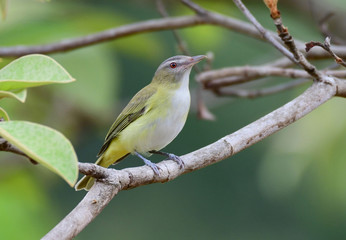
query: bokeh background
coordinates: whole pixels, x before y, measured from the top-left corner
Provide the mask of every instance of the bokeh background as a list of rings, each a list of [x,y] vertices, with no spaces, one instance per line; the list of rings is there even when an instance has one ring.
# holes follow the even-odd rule
[[[343,239],[346,235],[346,116],[344,99],[334,98],[301,120],[267,139],[232,157],[212,166],[184,175],[169,183],[155,184],[121,192],[105,209],[76,239],[284,239]],[[164,59],[180,53],[170,30],[137,35],[64,53],[50,54],[53,58],[63,65],[77,81],[70,84],[41,87],[29,90],[27,102],[23,104],[11,99],[1,100],[0,105],[7,110],[12,119],[32,121],[50,126],[64,133],[72,141],[81,162],[93,162],[105,135],[114,119],[131,97],[150,81],[157,67]],[[64,1],[10,0],[8,6],[7,19],[0,22],[0,45],[5,46],[49,43],[139,21],[160,17],[154,1],[129,0],[125,1],[89,0]],[[0,152],[0,239],[39,239],[61,220],[84,196],[86,192],[76,192],[60,178],[41,166],[34,166],[22,157],[8,153]],[[179,136],[165,150],[180,155],[193,151],[239,129],[287,102],[306,89],[307,85],[275,95],[254,99],[217,98],[207,95],[205,101],[217,118],[214,122],[197,119],[195,107],[191,111],[185,127]],[[214,68],[261,64],[280,57],[279,53],[269,44],[214,26],[199,26],[179,30],[189,49],[195,55],[204,54],[211,50],[215,54]],[[346,5],[344,0],[317,1],[282,0],[279,4],[285,24],[293,35],[303,41],[324,41],[318,29],[318,20],[330,11],[336,12],[330,24],[333,33],[344,39]],[[231,1],[195,1],[203,7],[245,20]],[[276,30],[262,1],[243,1],[265,27]],[[175,16],[194,13],[177,1],[167,1],[166,5],[170,14]],[[119,169],[143,164],[140,160],[131,157],[117,165]],[[193,93],[196,86],[192,72],[190,87]],[[317,63],[321,67],[332,63],[333,59]],[[2,59],[0,65],[4,66],[13,59]],[[288,81],[282,78],[275,78],[275,83]],[[192,98],[194,106],[197,98]]]

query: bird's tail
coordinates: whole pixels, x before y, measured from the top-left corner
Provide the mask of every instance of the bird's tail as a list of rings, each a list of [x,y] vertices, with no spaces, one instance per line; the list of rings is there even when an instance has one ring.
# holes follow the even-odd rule
[[[115,163],[117,163],[128,155],[130,153],[128,153],[121,151],[119,152],[116,153],[118,154],[111,154],[111,156],[104,154],[100,157],[98,159],[95,163],[97,165],[107,168],[112,164]],[[84,189],[88,191],[93,185],[96,179],[90,176],[84,176],[75,186],[75,190],[78,191]]]

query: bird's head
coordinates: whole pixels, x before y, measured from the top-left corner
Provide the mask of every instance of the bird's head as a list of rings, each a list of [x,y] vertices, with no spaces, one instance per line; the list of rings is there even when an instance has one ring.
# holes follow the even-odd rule
[[[184,80],[182,79],[188,78],[192,67],[206,57],[205,55],[200,55],[191,57],[189,56],[177,55],[179,56],[174,56],[168,59],[161,63],[157,70],[153,79],[153,82],[162,83],[180,83]]]

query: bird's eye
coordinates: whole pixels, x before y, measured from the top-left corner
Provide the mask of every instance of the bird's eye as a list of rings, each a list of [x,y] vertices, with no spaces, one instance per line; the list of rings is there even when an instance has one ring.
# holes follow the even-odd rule
[[[176,62],[172,62],[171,64],[170,62],[170,67],[172,68],[176,68],[177,66]]]

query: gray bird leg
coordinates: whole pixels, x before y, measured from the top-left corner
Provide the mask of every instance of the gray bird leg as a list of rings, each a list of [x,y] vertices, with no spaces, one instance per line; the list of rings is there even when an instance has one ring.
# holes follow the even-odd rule
[[[150,167],[154,172],[156,175],[160,175],[159,169],[160,169],[156,164],[147,159],[137,152],[134,152],[136,156],[137,156],[143,160],[145,164],[146,165]]]
[[[154,154],[159,154],[165,156],[169,159],[174,161],[178,164],[180,169],[184,169],[185,165],[182,159],[178,156],[174,154],[170,153],[168,153],[160,151],[153,150],[148,152]]]

